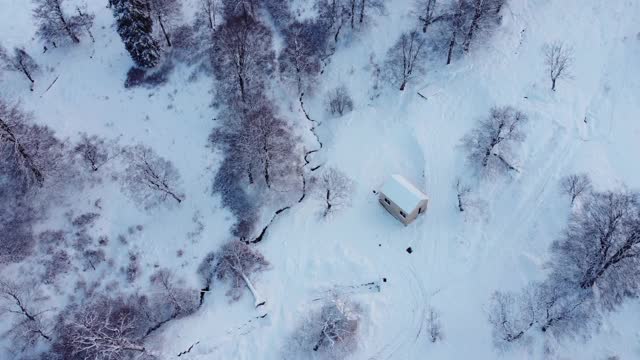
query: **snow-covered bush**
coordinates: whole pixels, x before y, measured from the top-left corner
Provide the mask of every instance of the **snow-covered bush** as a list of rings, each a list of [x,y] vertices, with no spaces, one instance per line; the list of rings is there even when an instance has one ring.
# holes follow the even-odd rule
[[[327,106],[327,110],[333,115],[337,115],[341,116],[352,111],[354,107],[354,104],[352,99],[348,92],[348,89],[344,86],[340,86],[328,92],[326,102]]]

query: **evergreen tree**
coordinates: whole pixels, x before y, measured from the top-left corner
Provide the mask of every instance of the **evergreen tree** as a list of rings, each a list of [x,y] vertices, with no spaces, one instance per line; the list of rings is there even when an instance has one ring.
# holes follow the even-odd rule
[[[160,59],[160,52],[159,47],[152,35],[153,27],[153,22],[150,13],[150,8],[148,0],[113,0],[114,15],[117,23],[117,30],[133,60],[139,67],[151,68],[157,65]]]

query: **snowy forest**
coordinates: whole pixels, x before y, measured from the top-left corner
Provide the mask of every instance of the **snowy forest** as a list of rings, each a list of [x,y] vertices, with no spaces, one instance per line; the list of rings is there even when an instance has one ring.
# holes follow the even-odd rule
[[[625,0],[0,0],[0,359],[45,360],[364,359],[576,359],[613,360],[640,359],[640,1]],[[400,173],[429,198],[413,223],[392,217],[380,196],[384,182]]]

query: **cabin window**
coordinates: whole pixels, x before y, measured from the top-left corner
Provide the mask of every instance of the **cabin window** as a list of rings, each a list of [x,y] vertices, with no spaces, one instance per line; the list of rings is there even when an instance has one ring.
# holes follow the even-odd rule
[[[386,198],[384,198],[384,201],[389,205],[391,205],[391,202]]]
[[[406,218],[407,215],[402,211],[400,211],[400,215],[404,218]]]

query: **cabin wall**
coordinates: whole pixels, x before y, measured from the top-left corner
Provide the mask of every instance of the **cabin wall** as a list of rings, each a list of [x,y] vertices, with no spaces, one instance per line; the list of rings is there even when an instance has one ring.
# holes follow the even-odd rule
[[[418,216],[425,213],[427,209],[427,200],[422,201],[418,207],[412,212],[407,214],[404,218],[399,212],[403,210],[399,206],[394,203],[391,199],[386,197],[385,193],[379,192],[379,201],[381,204],[388,212],[405,225],[412,223]],[[385,199],[389,200],[390,204],[385,203]],[[419,208],[423,209],[421,213],[418,212]]]

